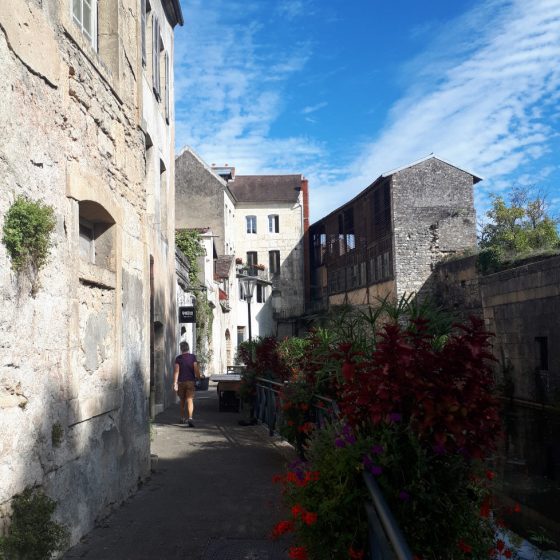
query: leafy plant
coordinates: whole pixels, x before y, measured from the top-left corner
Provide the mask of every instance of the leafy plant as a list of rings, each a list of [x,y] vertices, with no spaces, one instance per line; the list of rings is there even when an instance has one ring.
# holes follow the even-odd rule
[[[189,282],[192,287],[196,286],[199,279],[200,268],[198,262],[199,257],[204,256],[205,252],[201,242],[201,237],[199,232],[195,230],[176,230],[176,246],[185,256],[187,260],[189,268]]]
[[[51,432],[51,439],[53,447],[59,447],[62,441],[64,435],[64,431],[61,424],[57,422],[52,425]]]
[[[35,280],[37,273],[46,263],[52,243],[51,236],[56,224],[53,207],[40,202],[30,200],[23,196],[19,196],[8,210],[5,217],[2,240],[10,257],[12,269],[18,273],[23,271],[32,275],[33,293],[37,287]]]
[[[13,497],[11,521],[8,534],[0,539],[0,548],[6,559],[29,560],[49,560],[54,552],[62,550],[67,547],[68,537],[68,532],[66,528],[51,519],[56,507],[56,502],[50,498],[40,489],[27,488],[20,494]]]

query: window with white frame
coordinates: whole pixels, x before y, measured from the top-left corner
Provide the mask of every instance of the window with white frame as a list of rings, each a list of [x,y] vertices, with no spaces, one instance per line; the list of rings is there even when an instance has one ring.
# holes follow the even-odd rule
[[[246,232],[250,234],[256,234],[257,232],[257,227],[256,216],[252,215],[248,215],[250,216],[246,216]]]
[[[72,18],[74,22],[81,30],[83,34],[88,40],[94,49],[97,49],[97,0],[72,0]]]
[[[269,215],[268,218],[268,229],[269,233],[279,233],[279,216],[277,215]]]
[[[265,303],[266,299],[266,286],[261,284],[257,284],[256,289],[256,299],[257,303]]]

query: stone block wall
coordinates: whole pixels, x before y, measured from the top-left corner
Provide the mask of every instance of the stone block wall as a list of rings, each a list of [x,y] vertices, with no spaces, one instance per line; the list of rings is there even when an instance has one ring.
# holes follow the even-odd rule
[[[431,293],[430,283],[426,284],[432,273],[436,264],[446,256],[476,247],[476,225],[473,198],[473,176],[436,158],[431,158],[420,163],[396,172],[391,176],[392,215],[394,238],[394,268],[398,298],[405,293]]]
[[[20,195],[52,205],[57,222],[49,259],[39,275],[40,290],[32,297],[28,279],[13,272],[4,245],[0,243],[0,434],[0,515],[4,520],[9,511],[11,498],[28,486],[41,485],[59,504],[56,516],[70,528],[73,544],[115,505],[129,496],[150,470],[148,413],[150,326],[150,235],[146,221],[145,148],[140,116],[138,41],[139,3],[134,0],[99,1],[100,23],[119,40],[101,43],[96,52],[71,20],[69,1],[5,0],[0,13],[0,96],[0,125],[4,138],[0,146],[0,229],[9,206]],[[176,319],[164,294],[161,309],[164,324]],[[59,444],[52,437],[54,426],[61,428],[62,438]],[[86,222],[92,234],[80,235]],[[165,282],[173,285],[172,274]]]

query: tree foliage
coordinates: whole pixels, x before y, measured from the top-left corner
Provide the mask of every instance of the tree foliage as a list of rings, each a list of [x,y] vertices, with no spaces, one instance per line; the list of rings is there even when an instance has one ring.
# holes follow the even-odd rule
[[[505,257],[538,251],[560,248],[560,236],[558,232],[558,219],[551,216],[546,198],[541,192],[534,193],[524,188],[514,188],[506,201],[500,194],[492,196],[492,205],[486,216],[490,220],[482,229],[480,239],[480,247],[494,252],[500,257]]]

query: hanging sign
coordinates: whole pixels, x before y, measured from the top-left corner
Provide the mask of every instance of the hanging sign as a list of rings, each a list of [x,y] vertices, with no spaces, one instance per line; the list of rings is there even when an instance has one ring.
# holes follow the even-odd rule
[[[194,306],[180,306],[179,309],[179,323],[195,323],[196,321],[195,310]]]

